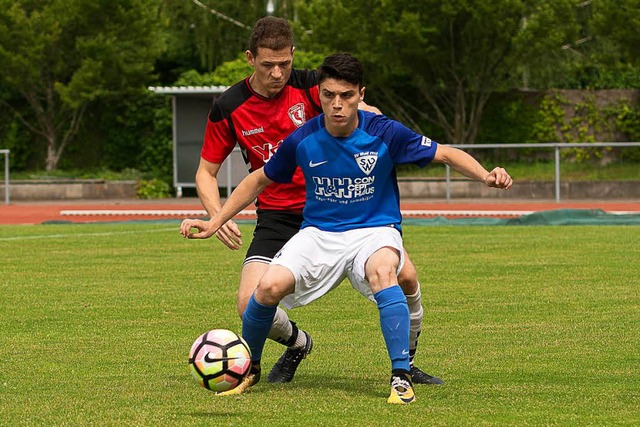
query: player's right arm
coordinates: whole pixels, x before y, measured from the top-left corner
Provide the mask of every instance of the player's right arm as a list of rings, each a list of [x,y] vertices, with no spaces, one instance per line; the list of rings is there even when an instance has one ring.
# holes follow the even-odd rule
[[[195,176],[196,188],[201,202],[210,218],[220,210],[222,203],[219,191],[218,175],[222,164],[229,156],[237,143],[237,139],[231,127],[229,100],[234,100],[237,89],[235,85],[214,101],[208,116],[200,158],[200,162]],[[237,250],[242,243],[240,230],[235,222],[231,221],[222,227],[215,235],[220,241],[232,250]]]
[[[260,168],[248,175],[241,181],[222,207],[207,221],[196,219],[186,219],[181,223],[180,232],[183,237],[193,239],[204,239],[208,238],[214,234],[233,217],[243,209],[253,202],[260,192],[273,181],[268,178],[264,172],[264,168]],[[192,233],[192,228],[198,229],[197,233]]]
[[[433,160],[436,163],[443,163],[448,165],[464,175],[477,181],[484,182],[486,186],[494,188],[504,189],[508,189],[513,185],[513,180],[504,168],[497,167],[489,172],[473,157],[469,154],[457,148],[439,144]]]
[[[197,170],[195,179],[197,192],[201,202],[210,217],[214,216],[221,208],[222,204],[219,189],[218,179],[217,176],[222,164],[210,162],[201,157],[199,165]],[[230,220],[221,227],[215,234],[220,241],[232,250],[238,250],[242,244],[242,234],[236,223]]]

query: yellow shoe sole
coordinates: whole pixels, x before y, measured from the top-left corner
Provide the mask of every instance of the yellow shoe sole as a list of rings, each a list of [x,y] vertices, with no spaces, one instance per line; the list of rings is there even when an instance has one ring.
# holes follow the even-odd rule
[[[415,393],[414,395],[413,390],[406,391],[402,396],[393,388],[389,397],[386,403],[393,404],[410,404],[416,401]]]
[[[227,391],[214,393],[217,396],[225,396],[238,395],[242,394],[248,390],[249,388],[257,383],[256,375],[248,375],[239,385],[232,389]]]

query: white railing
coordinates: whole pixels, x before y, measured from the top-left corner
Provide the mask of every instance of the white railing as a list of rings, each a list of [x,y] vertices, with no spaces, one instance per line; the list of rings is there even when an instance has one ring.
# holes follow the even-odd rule
[[[5,204],[9,205],[10,201],[10,193],[9,170],[9,158],[10,150],[6,149],[0,149],[0,154],[4,154],[4,180],[5,184],[4,188],[5,196]]]
[[[598,142],[596,143],[525,143],[521,144],[515,143],[491,144],[452,144],[451,146],[462,149],[479,149],[528,148],[541,148],[554,149],[555,177],[555,201],[560,202],[560,149],[565,148],[584,148],[607,147],[640,147],[640,142]],[[449,202],[451,198],[451,187],[450,168],[447,164],[446,169],[446,198]]]

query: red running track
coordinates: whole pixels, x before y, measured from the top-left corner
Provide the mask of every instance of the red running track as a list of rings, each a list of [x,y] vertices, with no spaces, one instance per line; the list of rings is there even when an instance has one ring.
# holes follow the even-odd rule
[[[0,224],[38,224],[48,221],[65,221],[82,223],[150,219],[180,219],[188,217],[200,217],[205,215],[202,207],[197,199],[166,199],[153,201],[133,200],[51,201],[47,202],[16,202],[9,205],[0,205]],[[418,217],[443,216],[452,218],[481,216],[490,217],[513,217],[533,212],[562,209],[599,209],[611,213],[640,213],[640,201],[549,201],[521,200],[516,201],[504,200],[474,200],[461,201],[423,200],[409,200],[402,203],[401,208],[405,217]],[[250,213],[241,217],[250,219],[255,216]]]

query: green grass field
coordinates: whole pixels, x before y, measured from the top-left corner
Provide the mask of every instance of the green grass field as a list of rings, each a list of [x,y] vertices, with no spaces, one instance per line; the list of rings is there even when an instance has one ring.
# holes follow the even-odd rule
[[[176,222],[73,225],[1,226],[0,234],[0,425],[125,425],[350,426],[557,425],[640,425],[640,226],[491,227],[475,226],[405,227],[405,243],[420,274],[426,313],[417,365],[446,381],[446,386],[416,386],[417,403],[400,407],[386,403],[390,367],[379,328],[377,310],[346,283],[323,299],[289,314],[314,336],[315,347],[292,383],[277,386],[263,382],[239,397],[219,397],[197,385],[187,369],[187,355],[193,339],[210,328],[241,329],[235,310],[235,294],[243,253],[226,250],[217,240],[191,241],[180,239]],[[270,342],[266,347],[262,366],[268,371],[281,352],[281,346]],[[251,225],[244,225],[245,236],[250,236]]]

